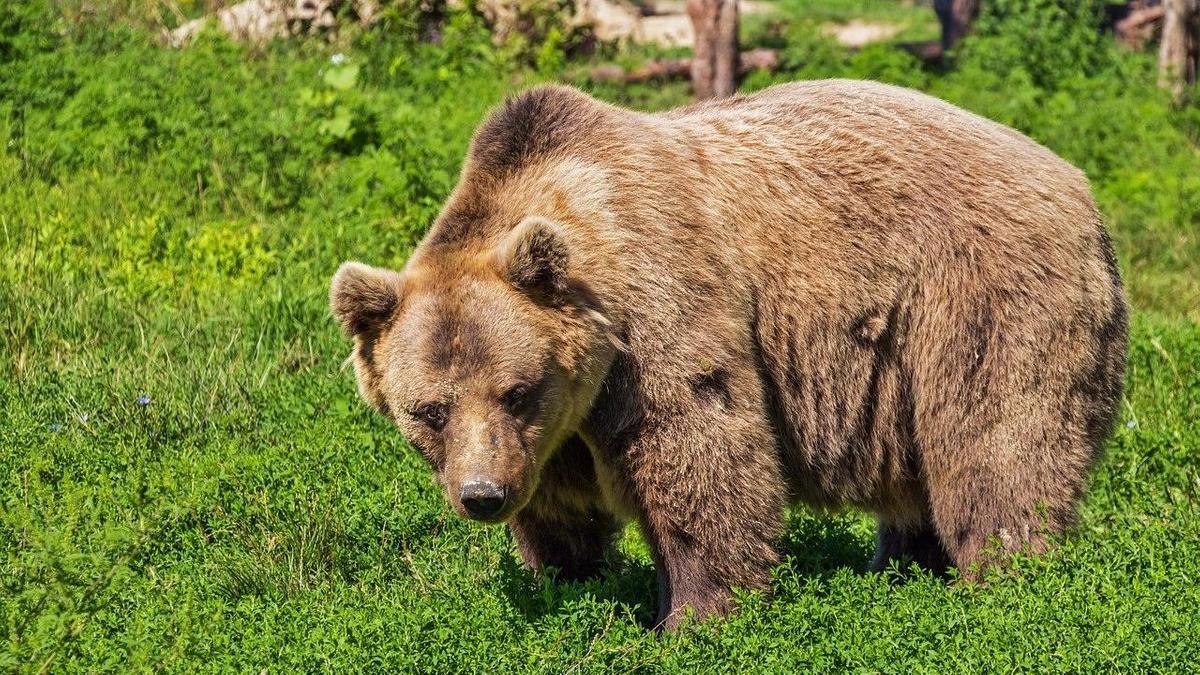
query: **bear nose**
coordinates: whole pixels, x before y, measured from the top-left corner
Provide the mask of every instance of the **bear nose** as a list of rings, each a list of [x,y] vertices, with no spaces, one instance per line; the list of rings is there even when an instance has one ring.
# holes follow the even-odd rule
[[[460,499],[465,509],[471,517],[483,519],[493,517],[503,509],[506,499],[506,494],[502,487],[491,481],[475,479],[467,481],[462,488]]]

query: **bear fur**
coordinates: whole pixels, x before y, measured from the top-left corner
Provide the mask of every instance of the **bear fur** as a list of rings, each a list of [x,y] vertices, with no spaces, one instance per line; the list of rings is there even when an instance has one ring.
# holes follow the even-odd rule
[[[1111,243],[1081,172],[1022,134],[923,94],[877,83],[829,80],[780,85],[758,93],[652,114],[619,109],[562,86],[535,88],[506,101],[476,132],[456,190],[401,273],[346,262],[334,278],[330,297],[335,315],[356,342],[352,358],[362,396],[396,423],[429,462],[457,512],[509,525],[526,564],[574,578],[595,574],[623,522],[636,520],[652,550],[660,582],[660,621],[674,627],[689,607],[701,616],[728,610],[733,588],[765,588],[788,504],[865,509],[878,517],[877,569],[895,560],[975,574],[999,553],[1042,550],[1072,522],[1089,474],[1110,431],[1122,391],[1127,339],[1127,305]]]

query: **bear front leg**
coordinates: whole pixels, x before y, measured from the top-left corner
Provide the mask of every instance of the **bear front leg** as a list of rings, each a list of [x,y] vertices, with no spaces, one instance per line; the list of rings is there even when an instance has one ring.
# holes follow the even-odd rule
[[[509,523],[520,554],[527,568],[545,574],[550,567],[558,571],[555,577],[561,580],[582,580],[598,576],[606,555],[611,548],[617,531],[616,523],[610,515],[594,510],[547,513],[531,512],[526,508]]]
[[[629,490],[637,496],[640,523],[657,563],[659,580],[659,625],[671,630],[678,626],[692,609],[697,617],[723,614],[730,609],[734,587],[751,590],[768,588],[771,569],[779,558],[773,543],[781,529],[786,488],[774,450],[774,440],[752,412],[727,408],[724,400],[699,406],[689,414],[665,416],[645,426],[655,432],[636,441],[629,451],[631,471]]]
[[[881,521],[877,524],[877,544],[875,556],[871,564],[871,570],[877,572],[885,571],[894,560],[902,569],[913,563],[935,574],[944,574],[950,564],[950,559],[931,523],[905,524]]]
[[[529,504],[513,517],[509,524],[525,566],[539,573],[545,573],[549,567],[558,569],[557,578],[565,580],[580,580],[597,576],[608,552],[612,547],[620,526],[619,522],[603,508],[590,453],[579,437],[571,437],[543,469],[537,491]]]

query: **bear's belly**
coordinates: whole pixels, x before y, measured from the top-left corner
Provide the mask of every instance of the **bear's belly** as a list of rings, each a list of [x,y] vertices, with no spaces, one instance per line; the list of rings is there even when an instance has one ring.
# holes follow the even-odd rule
[[[904,519],[910,510],[915,517],[922,501],[916,460],[911,389],[900,365],[895,310],[848,313],[774,313],[769,320],[760,317],[756,330],[760,360],[759,369],[768,395],[766,403],[779,443],[780,457],[793,501],[821,508],[834,508],[851,505]]]

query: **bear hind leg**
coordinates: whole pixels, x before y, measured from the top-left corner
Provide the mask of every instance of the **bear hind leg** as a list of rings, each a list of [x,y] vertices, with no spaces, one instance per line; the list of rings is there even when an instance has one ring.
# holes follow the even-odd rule
[[[1076,506],[1084,486],[1092,452],[1079,434],[1071,434],[1049,410],[1043,415],[1012,416],[955,453],[939,453],[944,461],[926,461],[926,477],[933,524],[951,561],[964,578],[979,578],[988,567],[1005,561],[1012,553],[1039,554],[1048,549],[1050,541],[1074,523]]]
[[[1099,339],[1096,331],[1102,331],[1086,298],[1074,303],[1068,295],[1040,294],[1026,288],[1019,297],[1042,301],[1042,305],[1013,304],[1013,295],[986,290],[981,279],[975,285],[926,286],[918,299],[924,308],[913,317],[911,349],[904,355],[911,378],[916,455],[932,522],[955,567],[965,578],[978,578],[987,567],[1004,562],[1014,553],[1039,554],[1076,520],[1076,508],[1107,431],[1105,427],[1117,404],[1121,378],[1119,365],[1113,365],[1121,352],[1111,340],[1120,340],[1121,330],[1111,329],[1116,338]]]

